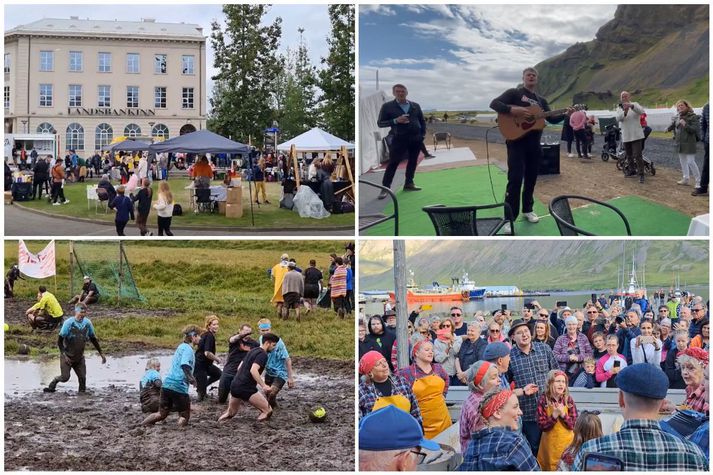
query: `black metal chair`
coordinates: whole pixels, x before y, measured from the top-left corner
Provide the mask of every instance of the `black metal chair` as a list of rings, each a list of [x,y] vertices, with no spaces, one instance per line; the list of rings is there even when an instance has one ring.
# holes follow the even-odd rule
[[[514,224],[512,218],[494,217],[478,218],[477,213],[482,210],[502,208],[505,216],[512,216],[508,203],[497,203],[488,205],[447,207],[443,205],[433,205],[422,208],[430,217],[435,229],[437,236],[494,236],[501,230],[506,223],[510,223],[510,235],[514,235]]]
[[[205,212],[212,213],[214,210],[213,201],[211,198],[211,192],[210,188],[195,188],[195,196],[194,209],[196,213]]]
[[[394,213],[387,216],[382,213],[367,215],[359,214],[359,232],[363,231],[383,222],[394,219],[394,236],[399,236],[398,202],[396,196],[389,188],[364,180],[359,180],[359,183],[376,188],[380,191],[386,192],[390,197],[393,203],[394,209]]]
[[[630,225],[625,215],[616,207],[607,203],[588,197],[577,195],[562,195],[553,198],[548,207],[550,213],[555,220],[559,229],[561,236],[577,236],[581,235],[588,236],[595,236],[597,235],[576,226],[570,204],[570,200],[579,200],[603,206],[613,211],[620,216],[625,226],[628,237],[632,235]]]

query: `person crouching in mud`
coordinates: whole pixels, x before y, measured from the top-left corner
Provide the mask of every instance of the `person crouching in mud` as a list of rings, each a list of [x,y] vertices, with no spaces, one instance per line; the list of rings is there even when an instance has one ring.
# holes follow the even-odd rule
[[[265,396],[270,394],[272,387],[265,383],[260,375],[265,368],[268,358],[268,353],[274,350],[280,338],[271,332],[261,335],[261,345],[253,349],[245,356],[231,385],[231,393],[227,410],[219,417],[218,422],[222,422],[232,418],[236,415],[243,401],[248,402],[261,412],[256,421],[265,421],[271,417],[272,410]],[[265,394],[259,392],[257,386],[261,387]]]
[[[159,411],[145,418],[142,425],[152,425],[167,418],[170,412],[179,412],[178,424],[182,427],[186,426],[190,418],[190,400],[188,392],[189,384],[196,386],[196,380],[193,375],[193,371],[195,363],[195,355],[192,346],[199,343],[201,329],[195,325],[188,325],[183,330],[184,340],[177,348],[173,357],[170,369],[163,382],[160,395]]]
[[[160,372],[160,361],[156,358],[150,358],[146,365],[146,371],[140,382],[140,402],[143,413],[156,413],[159,409],[160,395],[162,383]]]
[[[107,361],[102,352],[91,321],[86,317],[87,307],[84,303],[79,303],[74,306],[75,316],[66,320],[60,330],[57,343],[60,351],[60,365],[61,375],[53,379],[48,387],[44,388],[43,392],[54,393],[58,383],[70,380],[70,371],[74,369],[79,381],[79,393],[86,393],[86,367],[84,353],[86,341],[90,340],[98,352],[104,365]]]

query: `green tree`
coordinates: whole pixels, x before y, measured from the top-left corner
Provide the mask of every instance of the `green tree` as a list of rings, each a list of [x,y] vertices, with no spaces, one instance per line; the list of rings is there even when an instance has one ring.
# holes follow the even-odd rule
[[[323,69],[319,73],[318,87],[322,90],[320,113],[322,126],[329,132],[347,140],[355,140],[355,42],[355,8],[353,4],[329,5],[329,14],[331,25],[331,35],[326,39],[330,49],[327,58],[322,58]]]
[[[254,145],[262,145],[264,128],[270,126],[274,117],[271,107],[271,87],[282,66],[275,56],[281,36],[281,18],[277,18],[271,25],[261,26],[261,19],[268,11],[269,5],[232,4],[222,6],[225,17],[225,31],[217,21],[213,21],[211,27],[211,43],[215,53],[214,67],[219,71],[212,79],[216,82],[210,100],[212,109],[208,123],[210,128],[217,133],[245,142],[251,137]]]

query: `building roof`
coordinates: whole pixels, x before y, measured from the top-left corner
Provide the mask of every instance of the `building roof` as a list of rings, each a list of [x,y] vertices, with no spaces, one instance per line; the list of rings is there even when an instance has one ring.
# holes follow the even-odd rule
[[[119,21],[80,19],[76,16],[66,19],[46,18],[13,28],[5,32],[5,36],[20,35],[83,36],[114,37],[127,39],[137,37],[160,39],[175,39],[201,41],[205,39],[202,28],[199,24],[179,23],[160,23],[148,18],[140,21]]]

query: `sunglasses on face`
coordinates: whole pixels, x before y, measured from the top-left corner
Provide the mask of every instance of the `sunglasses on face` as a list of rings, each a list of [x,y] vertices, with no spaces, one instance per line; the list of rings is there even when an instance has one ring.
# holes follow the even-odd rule
[[[598,311],[587,311],[588,314],[594,314],[598,313]]]
[[[500,330],[498,329],[490,329],[489,331],[492,333],[500,333]]]
[[[539,316],[545,318],[549,316],[546,314],[539,314]]]
[[[452,326],[449,324],[445,324],[441,326],[444,328],[449,328]]]

